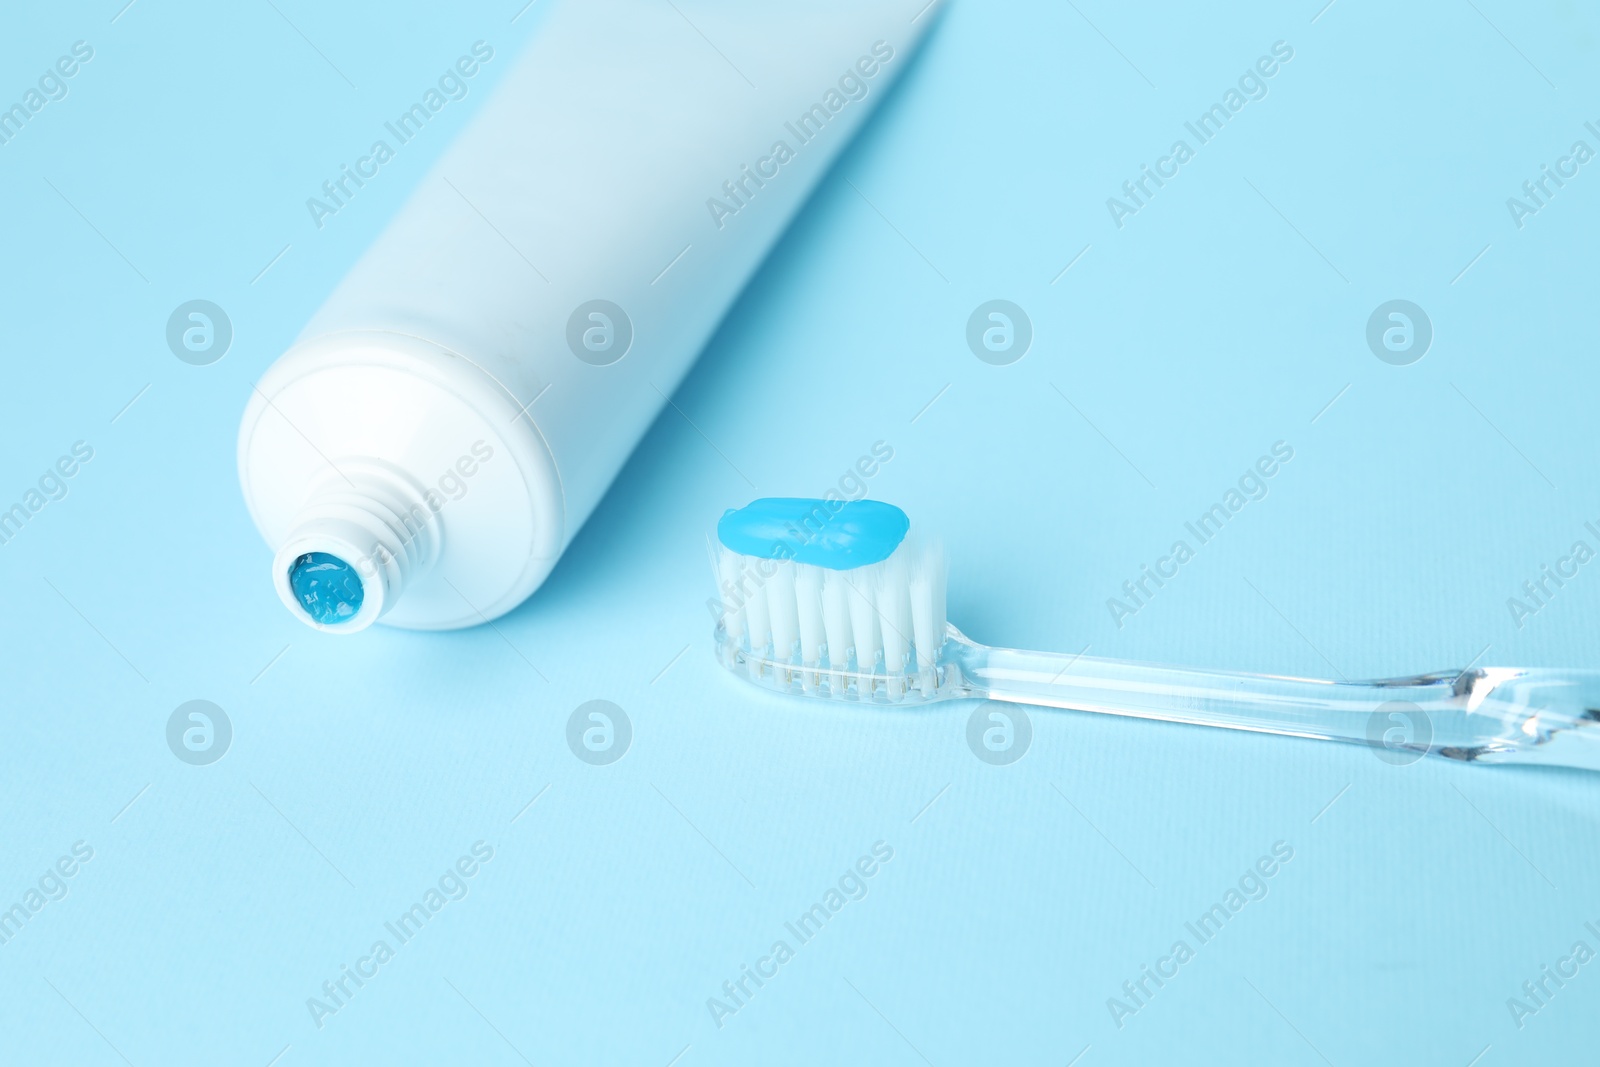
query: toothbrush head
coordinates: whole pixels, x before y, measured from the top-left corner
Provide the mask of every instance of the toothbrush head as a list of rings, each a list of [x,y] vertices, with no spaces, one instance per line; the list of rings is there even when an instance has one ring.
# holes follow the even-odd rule
[[[711,547],[719,598],[708,601],[717,619],[716,641],[719,659],[726,667],[769,689],[876,703],[937,699],[946,680],[939,656],[946,640],[946,559],[939,543],[918,536],[901,509],[878,501],[765,498],[723,515]]]

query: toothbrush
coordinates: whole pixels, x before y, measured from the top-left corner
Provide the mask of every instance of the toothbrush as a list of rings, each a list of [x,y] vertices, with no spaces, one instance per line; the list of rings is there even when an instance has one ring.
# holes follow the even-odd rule
[[[1369,745],[1403,753],[1428,753],[1464,762],[1533,764],[1600,770],[1600,671],[1479,667],[1392,679],[1350,682],[1214,671],[983,646],[946,621],[946,561],[942,546],[911,531],[908,517],[898,507],[872,500],[765,498],[723,515],[711,548],[720,597],[708,602],[718,619],[714,640],[719,661],[739,677],[778,692],[884,706],[916,705],[942,700],[975,698]],[[1415,725],[1408,738],[1393,736],[1401,720]]]

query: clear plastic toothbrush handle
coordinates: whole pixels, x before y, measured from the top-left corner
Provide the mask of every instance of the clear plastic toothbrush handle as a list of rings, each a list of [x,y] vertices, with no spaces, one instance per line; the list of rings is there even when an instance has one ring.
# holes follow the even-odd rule
[[[970,697],[1302,737],[1355,742],[1391,751],[1429,753],[1465,761],[1534,763],[1600,771],[1600,671],[1482,667],[1402,678],[1351,682],[1190,669],[1053,653],[994,648],[974,643],[951,626],[939,659],[939,695]]]

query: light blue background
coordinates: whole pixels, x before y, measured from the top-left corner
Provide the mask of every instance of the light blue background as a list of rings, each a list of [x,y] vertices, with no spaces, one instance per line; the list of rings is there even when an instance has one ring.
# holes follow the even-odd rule
[[[540,594],[489,629],[337,639],[306,631],[277,603],[234,477],[234,433],[253,380],[283,350],[509,64],[499,62],[320,233],[303,201],[476,38],[511,57],[552,0],[423,5],[216,4],[102,0],[21,8],[0,37],[0,98],[9,103],[78,38],[96,57],[0,154],[5,389],[0,394],[0,497],[8,505],[79,438],[96,456],[0,553],[5,740],[0,746],[0,902],[10,903],[80,838],[95,857],[0,953],[0,1062],[103,1064],[594,1063],[1430,1063],[1586,1062],[1600,1044],[1600,963],[1591,963],[1519,1032],[1505,1002],[1600,921],[1600,775],[1385,764],[1360,748],[1038,710],[1031,750],[1009,768],[981,764],[964,742],[970,705],[871,713],[775,697],[726,677],[711,657],[703,537],[722,510],[760,494],[820,494],[879,439],[895,450],[870,489],[945,536],[952,559],[951,618],[986,643],[1252,670],[1356,678],[1485,663],[1598,667],[1594,564],[1519,628],[1505,602],[1600,518],[1594,423],[1598,161],[1518,230],[1504,202],[1600,120],[1599,15],[1569,0],[1191,5],[954,1],[921,54],[781,242],[676,397],[664,415]],[[1104,604],[1279,439],[1295,458],[1149,605],[1117,629]],[[1295,58],[1121,230],[1104,204],[1279,39]],[[305,1004],[480,838],[496,857],[320,1031]],[[879,839],[895,858],[721,1030],[705,1005]],[[1105,1006],[1278,840],[1295,859],[1120,1031]],[[226,307],[237,333],[227,358],[207,368],[179,363],[162,338],[172,308],[195,297]],[[968,313],[992,297],[1025,307],[1036,339],[1018,364],[987,366],[964,345]],[[1420,363],[1387,366],[1365,346],[1367,315],[1393,297],[1425,307],[1437,335]],[[567,715],[596,697],[625,707],[636,735],[620,763],[591,768],[566,748]],[[167,716],[196,697],[225,707],[236,735],[221,762],[191,768],[166,748]],[[712,52],[689,27],[669,47]]]

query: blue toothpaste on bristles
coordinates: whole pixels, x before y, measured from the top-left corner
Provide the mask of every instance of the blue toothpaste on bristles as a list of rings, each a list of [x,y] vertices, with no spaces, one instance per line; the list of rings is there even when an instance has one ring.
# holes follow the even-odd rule
[[[945,559],[940,545],[917,538],[904,511],[883,501],[765,498],[722,515],[712,551],[721,599],[710,603],[719,620],[718,640],[725,660],[743,655],[800,668],[811,684],[831,680],[837,696],[861,674],[900,680],[925,671],[930,676],[945,636]]]
[[[902,544],[909,529],[909,517],[898,507],[875,500],[833,501],[804,498],[762,498],[740,509],[727,510],[717,525],[718,538],[724,547],[743,555],[776,560],[786,559],[831,570],[844,570],[884,561]]]

